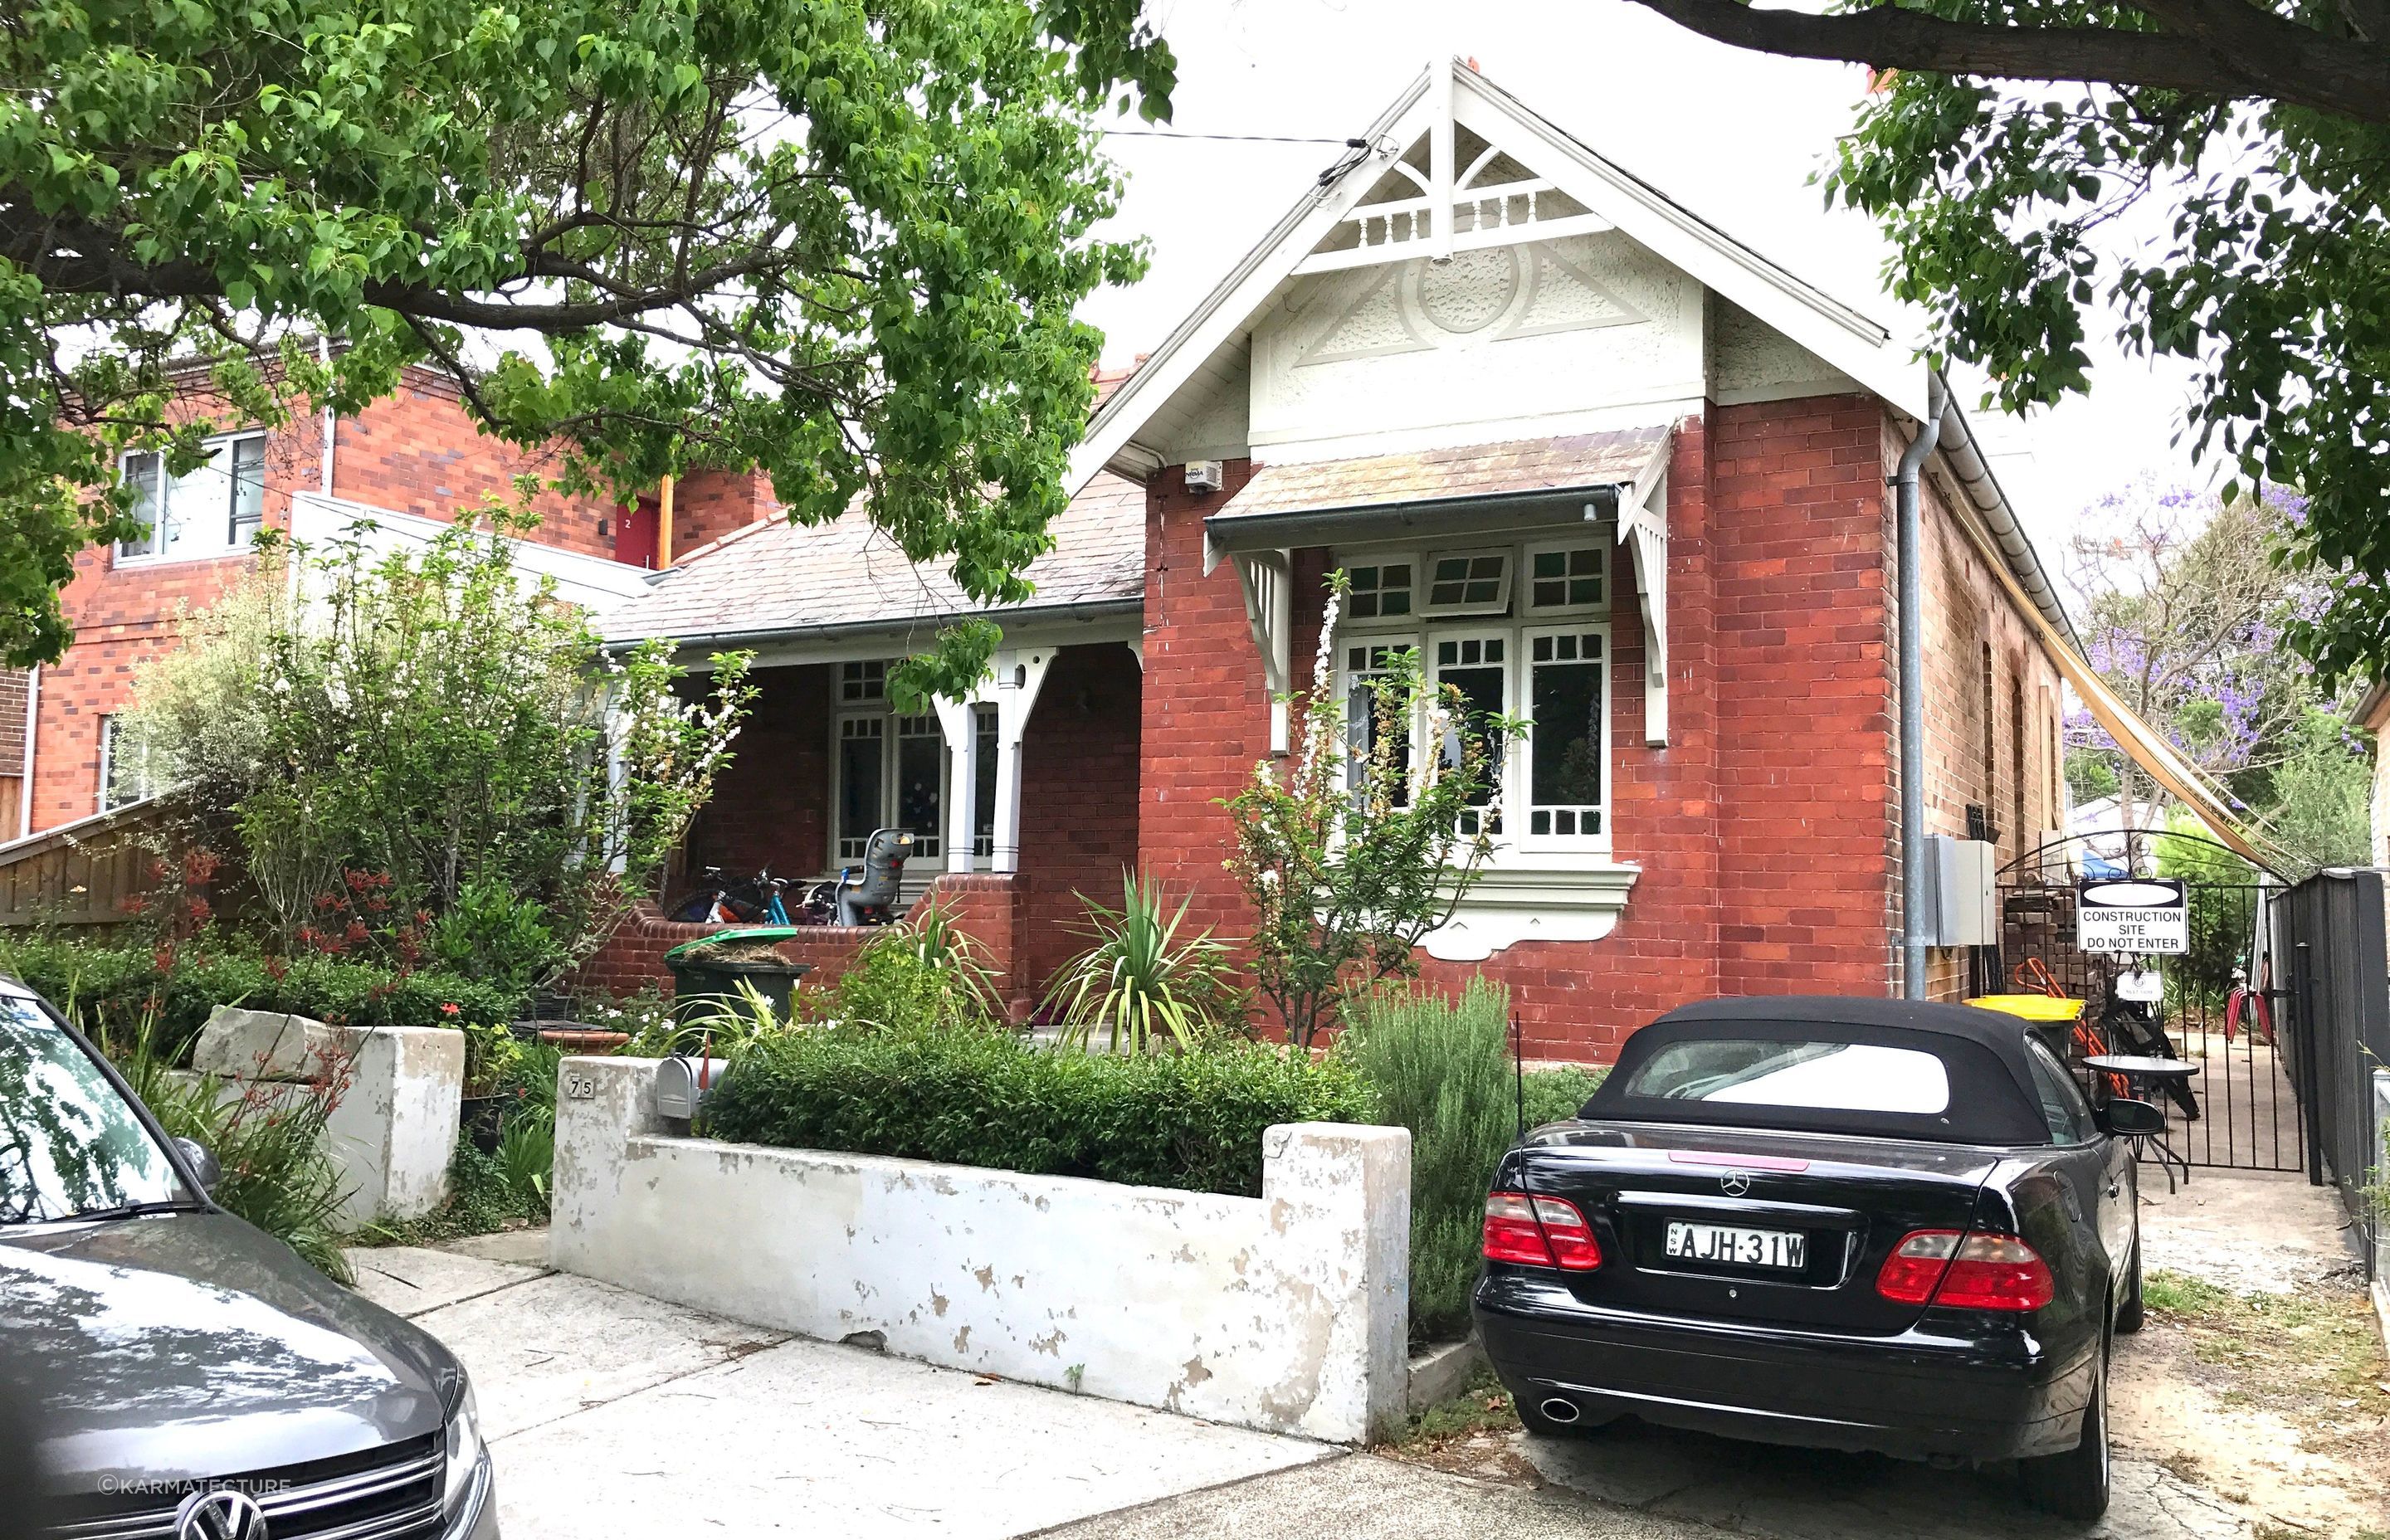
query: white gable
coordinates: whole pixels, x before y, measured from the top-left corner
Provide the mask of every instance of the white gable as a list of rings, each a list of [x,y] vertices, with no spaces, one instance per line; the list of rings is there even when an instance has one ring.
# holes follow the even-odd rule
[[[1163,464],[1249,453],[1278,463],[1604,429],[1697,413],[1703,404],[1865,388],[1913,416],[1923,412],[1925,369],[1890,330],[1697,219],[1459,64],[1420,76],[1364,137],[1377,148],[1348,173],[1307,195],[1099,413],[1073,468],[1081,481],[1106,464],[1133,476]]]

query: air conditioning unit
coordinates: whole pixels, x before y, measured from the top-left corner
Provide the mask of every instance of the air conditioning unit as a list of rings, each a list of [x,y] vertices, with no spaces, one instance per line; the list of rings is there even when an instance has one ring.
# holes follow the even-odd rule
[[[1926,932],[1933,945],[1949,947],[1992,944],[1998,940],[1999,920],[1996,886],[1997,857],[1992,842],[1935,835],[1926,837]]]
[[[1206,494],[1219,491],[1225,482],[1223,462],[1216,460],[1197,460],[1189,462],[1183,467],[1185,490],[1191,494]]]

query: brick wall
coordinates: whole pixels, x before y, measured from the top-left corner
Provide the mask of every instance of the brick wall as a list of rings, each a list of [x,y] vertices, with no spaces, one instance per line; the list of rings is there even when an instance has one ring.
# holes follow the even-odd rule
[[[252,561],[242,554],[188,560],[118,559],[111,548],[83,551],[61,601],[76,636],[63,658],[42,673],[32,821],[36,831],[93,814],[98,805],[100,720],[131,705],[133,675],[139,665],[175,645],[180,616],[216,603],[246,578]],[[334,491],[340,497],[442,520],[476,506],[486,494],[511,498],[514,475],[554,471],[553,457],[528,454],[478,431],[447,385],[423,371],[410,371],[396,393],[340,422],[334,442]],[[268,528],[288,528],[292,494],[321,490],[322,416],[304,412],[267,438],[263,520]],[[533,501],[544,520],[532,538],[586,554],[612,557],[612,507],[604,500],[542,494]],[[725,484],[704,494],[726,508],[734,502],[736,489]],[[0,749],[0,762],[20,763],[20,757]],[[14,835],[13,819],[0,832]]]
[[[675,488],[674,557],[676,561],[742,526],[760,520],[778,509],[767,479],[754,474],[702,470],[689,472]]]
[[[1424,964],[1429,980],[1450,988],[1477,972],[1510,987],[1531,1055],[1606,1060],[1625,1033],[1674,1005],[1722,993],[1886,993],[1895,983],[1896,821],[1890,501],[1884,483],[1884,414],[1870,398],[1841,397],[1727,407],[1681,424],[1669,481],[1670,742],[1655,749],[1643,743],[1642,631],[1628,563],[1619,562],[1613,615],[1613,854],[1642,872],[1614,930],[1598,943],[1518,943],[1479,964]],[[1267,699],[1232,564],[1202,576],[1201,521],[1249,479],[1250,466],[1230,461],[1222,493],[1190,496],[1173,468],[1150,484],[1142,859],[1226,936],[1249,923],[1220,862],[1229,830],[1216,800],[1232,793],[1266,747]],[[1321,562],[1315,552],[1298,567],[1296,661],[1306,669],[1317,622],[1306,617]]]
[[[828,828],[830,687],[833,664],[761,668],[752,676],[758,691],[747,720],[732,746],[732,760],[717,778],[713,796],[695,820],[687,842],[687,872],[692,876],[710,864],[743,875],[764,868],[793,878],[816,876],[832,870]]]
[[[1123,869],[1134,867],[1138,859],[1140,745],[1143,679],[1136,655],[1124,645],[1061,648],[1049,666],[1023,740],[1022,951],[1016,992],[1034,996],[1069,957],[1090,943],[1073,930],[1086,916],[1081,893],[1115,908],[1121,901]]]

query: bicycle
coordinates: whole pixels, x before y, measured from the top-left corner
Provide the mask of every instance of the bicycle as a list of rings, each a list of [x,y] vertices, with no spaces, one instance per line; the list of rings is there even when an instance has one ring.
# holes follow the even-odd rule
[[[753,923],[763,917],[764,908],[735,894],[726,881],[723,867],[710,866],[702,868],[702,881],[667,912],[666,918],[682,923]],[[773,894],[773,903],[777,904],[777,893]]]

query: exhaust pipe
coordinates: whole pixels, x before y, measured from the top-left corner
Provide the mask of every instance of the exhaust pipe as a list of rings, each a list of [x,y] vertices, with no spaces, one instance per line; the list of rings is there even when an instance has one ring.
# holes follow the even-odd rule
[[[1554,1396],[1544,1401],[1539,1409],[1542,1416],[1553,1423],[1566,1425],[1577,1422],[1581,1415],[1580,1409],[1573,1401]]]

